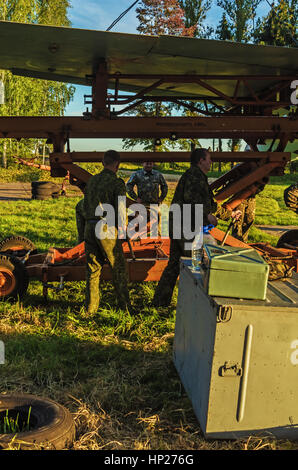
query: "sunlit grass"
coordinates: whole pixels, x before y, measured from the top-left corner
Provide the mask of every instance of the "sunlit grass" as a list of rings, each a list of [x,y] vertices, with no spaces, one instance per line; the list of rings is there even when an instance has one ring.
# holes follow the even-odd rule
[[[134,316],[117,308],[112,283],[102,283],[102,300],[97,314],[90,317],[85,315],[83,307],[85,292],[85,282],[68,282],[61,292],[49,291],[48,301],[44,301],[41,282],[31,280],[25,299],[14,304],[0,301],[0,338],[5,344],[6,363],[0,366],[0,392],[18,391],[47,396],[67,406],[73,414],[78,432],[73,449],[92,450],[156,449],[160,450],[233,449],[249,450],[254,449],[297,449],[297,443],[266,438],[254,438],[233,441],[205,440],[188,398],[173,364],[172,354],[177,296],[176,286],[172,304],[168,309],[155,310],[151,305],[156,283],[129,284],[133,306],[138,314]],[[76,245],[75,206],[80,198],[60,198],[41,201],[2,201],[0,207],[0,229],[1,239],[13,234],[24,236],[32,240],[40,251],[46,251],[50,246],[63,247]],[[297,216],[285,208],[282,195],[285,185],[269,185],[257,198],[257,224],[276,224],[279,219],[285,225],[297,225]],[[249,241],[267,241],[275,243],[277,239],[253,227]],[[166,201],[170,202],[174,190],[172,186]]]

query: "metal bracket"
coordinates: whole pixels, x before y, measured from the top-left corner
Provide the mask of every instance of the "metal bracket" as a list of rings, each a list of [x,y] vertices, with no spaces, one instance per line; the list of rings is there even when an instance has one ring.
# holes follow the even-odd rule
[[[53,286],[53,285],[46,282],[43,282],[43,287],[47,289],[52,289],[58,292],[59,292],[65,288],[64,281],[64,275],[60,275],[60,281],[58,286]]]
[[[231,363],[230,361],[226,361],[223,366],[220,367],[219,371],[219,375],[223,377],[241,377],[242,375],[242,367],[238,364],[240,363]]]
[[[232,317],[232,307],[230,306],[220,306],[218,307],[217,316],[217,322],[221,322],[224,323],[230,321]]]

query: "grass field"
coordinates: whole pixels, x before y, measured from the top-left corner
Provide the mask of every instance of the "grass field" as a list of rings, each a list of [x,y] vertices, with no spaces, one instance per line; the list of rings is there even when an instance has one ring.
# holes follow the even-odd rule
[[[66,406],[75,418],[77,436],[72,448],[76,450],[188,450],[207,449],[211,450],[298,449],[298,443],[259,437],[235,441],[205,440],[172,361],[172,349],[175,322],[176,288],[171,308],[159,310],[149,307],[155,289],[155,283],[130,284],[132,303],[139,314],[134,317],[117,309],[111,284],[106,282],[102,287],[102,302],[98,313],[92,317],[85,317],[82,307],[84,300],[84,282],[66,283],[66,289],[58,293],[50,291],[47,304],[43,300],[41,283],[35,281],[30,283],[27,295],[21,303],[0,302],[0,340],[4,341],[6,350],[6,363],[0,366],[0,392],[23,392],[51,398]],[[12,234],[22,235],[32,240],[40,251],[45,251],[51,246],[74,246],[76,241],[74,208],[79,198],[61,198],[44,201],[2,201],[0,205],[0,233],[2,239]],[[258,196],[256,224],[298,225],[297,216],[285,208],[282,195],[290,180],[275,180]],[[251,231],[251,241],[267,241],[274,245],[277,239],[255,228]],[[167,199],[169,202],[174,189],[172,185]]]

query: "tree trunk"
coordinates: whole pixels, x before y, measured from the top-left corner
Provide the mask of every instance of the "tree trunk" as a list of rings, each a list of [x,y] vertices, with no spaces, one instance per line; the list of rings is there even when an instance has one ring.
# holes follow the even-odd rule
[[[3,147],[2,164],[3,168],[7,168],[7,140],[5,139],[4,138]]]

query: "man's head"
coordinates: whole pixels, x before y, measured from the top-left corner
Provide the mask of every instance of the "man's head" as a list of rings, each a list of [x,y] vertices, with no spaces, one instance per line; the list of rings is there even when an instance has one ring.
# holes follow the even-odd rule
[[[211,156],[209,151],[205,148],[199,148],[192,151],[190,159],[191,159],[191,165],[198,166],[201,170],[203,173],[207,174],[211,167]]]
[[[149,172],[153,169],[154,163],[149,161],[147,161],[143,163],[143,169],[148,172]]]
[[[118,152],[114,150],[109,150],[105,152],[103,159],[103,165],[104,167],[113,171],[116,173],[118,170],[120,162],[120,156]]]

